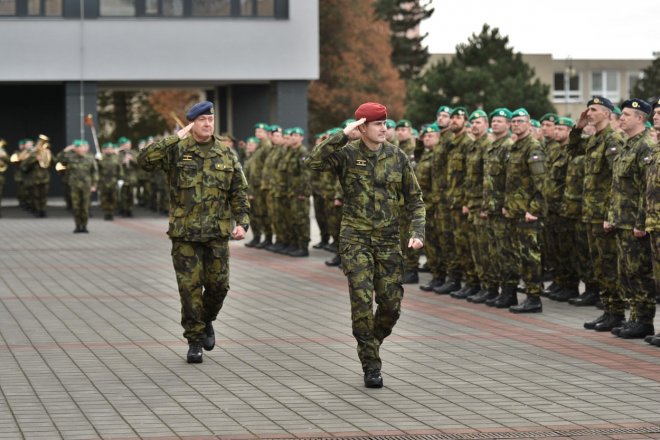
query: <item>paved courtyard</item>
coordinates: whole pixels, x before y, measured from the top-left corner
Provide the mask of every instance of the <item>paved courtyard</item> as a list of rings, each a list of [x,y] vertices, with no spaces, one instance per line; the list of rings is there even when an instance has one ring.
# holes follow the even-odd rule
[[[215,326],[218,340],[215,350],[205,353],[204,363],[192,366],[184,361],[187,346],[181,335],[178,292],[170,257],[170,244],[165,234],[168,219],[137,209],[135,218],[104,222],[96,206],[89,227],[91,234],[73,234],[74,223],[62,207],[51,208],[48,219],[34,219],[13,206],[7,206],[0,221],[0,439],[92,439],[125,440],[300,438],[461,439],[631,439],[660,438],[660,348],[582,329],[582,323],[599,315],[600,311],[544,300],[544,314],[522,316],[422,291],[415,285],[406,287],[402,318],[381,349],[385,389],[364,389],[351,328],[346,281],[341,271],[322,264],[331,254],[314,250],[309,258],[295,259],[244,247],[242,242],[231,242],[231,290]]]

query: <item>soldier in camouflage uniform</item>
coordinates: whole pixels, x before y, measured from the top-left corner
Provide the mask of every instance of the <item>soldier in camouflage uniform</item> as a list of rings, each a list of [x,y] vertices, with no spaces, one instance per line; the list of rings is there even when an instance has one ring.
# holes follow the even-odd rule
[[[391,119],[387,119],[386,122],[387,133],[386,134],[386,140],[392,144],[398,146],[399,144],[396,128],[396,121],[395,121]]]
[[[410,160],[414,160],[415,142],[412,135],[412,123],[408,120],[403,119],[398,121],[395,129],[398,142],[398,147],[408,156]]]
[[[288,215],[288,205],[289,201],[288,196],[288,186],[289,180],[288,167],[288,163],[292,154],[290,147],[290,128],[282,129],[282,140],[280,143],[280,153],[274,163],[274,168],[271,172],[271,180],[270,193],[273,200],[273,212],[274,216],[273,223],[276,233],[278,243],[266,249],[278,253],[287,254],[296,247],[293,241],[293,233],[290,226]]]
[[[274,124],[269,126],[269,136],[272,147],[269,151],[264,163],[262,171],[261,189],[266,192],[267,219],[272,228],[272,232],[276,239],[273,243],[266,246],[265,249],[271,251],[281,251],[286,247],[282,241],[284,237],[285,231],[280,230],[281,223],[278,215],[282,213],[277,204],[275,194],[277,190],[274,186],[274,180],[277,169],[287,151],[283,143],[283,132],[282,127]]]
[[[60,161],[65,167],[70,180],[72,207],[76,227],[73,233],[88,233],[87,224],[89,216],[89,210],[91,198],[91,193],[96,191],[96,187],[98,182],[98,171],[95,159],[89,152],[89,144],[84,140],[75,140],[73,144],[66,147],[59,156]]]
[[[252,175],[253,184],[249,184],[254,193],[254,209],[255,215],[259,217],[257,221],[260,226],[259,237],[253,230],[253,238],[248,247],[253,247],[259,249],[264,248],[272,244],[272,226],[269,219],[268,204],[268,191],[261,186],[263,181],[263,175],[265,172],[265,162],[269,156],[273,147],[268,135],[269,125],[262,122],[254,124],[254,136],[259,140],[259,145],[253,158],[253,168],[258,171]],[[264,241],[260,240],[262,232],[264,236]]]
[[[651,111],[651,106],[645,101],[638,99],[629,99],[621,104],[620,126],[627,135],[627,140],[614,161],[612,172],[612,183],[607,220],[602,225],[606,232],[614,232],[617,245],[617,262],[619,283],[630,306],[630,315],[628,321],[612,329],[612,333],[624,339],[643,338],[654,333],[655,301],[655,287],[652,270],[652,260],[649,234],[645,231],[646,209],[646,171],[651,161],[655,143],[650,137],[645,125],[646,120]]]
[[[312,246],[315,249],[324,249],[330,242],[331,237],[328,222],[328,205],[326,200],[334,197],[333,181],[331,172],[326,171],[322,172],[313,171],[310,183],[312,190],[315,218],[320,232],[321,238],[320,242]],[[323,139],[324,133],[320,133],[315,136],[315,145],[320,143]]]
[[[171,191],[171,197],[168,235],[172,241],[172,255],[181,301],[182,323],[185,338],[190,342],[187,357],[189,364],[202,362],[202,349],[211,350],[215,344],[215,336],[212,322],[216,319],[229,289],[228,251],[228,239],[230,235],[237,240],[243,239],[248,228],[249,203],[247,197],[247,183],[237,156],[214,133],[213,103],[206,101],[195,105],[187,112],[187,119],[193,122],[182,129],[175,135],[169,136],[143,149],[138,156],[139,165],[150,171],[158,167],[166,171]],[[231,230],[230,219],[233,215],[237,225]]]
[[[46,211],[49,184],[50,180],[50,172],[49,170],[50,164],[44,169],[39,162],[40,155],[49,154],[43,150],[50,147],[43,144],[47,142],[47,138],[43,139],[41,134],[39,143],[30,153],[27,158],[21,161],[21,169],[26,177],[27,181],[31,182],[31,192],[30,197],[32,201],[33,212],[34,216],[43,218],[47,216]]]
[[[120,214],[124,217],[133,217],[134,195],[135,189],[137,185],[138,174],[137,173],[138,169],[136,159],[132,147],[131,141],[125,137],[120,137],[117,142],[119,146],[119,156],[122,169],[123,177],[120,190],[119,202],[120,208]]]
[[[263,205],[258,205],[257,196],[261,178],[261,168],[263,165],[263,155],[260,149],[260,142],[258,138],[253,136],[246,139],[246,158],[244,164],[244,172],[248,185],[248,197],[250,204],[250,216],[253,239],[249,242],[245,243],[245,246],[250,248],[254,247],[261,242],[261,235],[265,221],[263,209]]]
[[[293,257],[305,257],[309,256],[308,248],[310,240],[310,208],[309,199],[311,195],[311,185],[310,181],[311,171],[304,163],[309,150],[303,145],[304,131],[301,127],[292,127],[290,131],[290,144],[289,149],[290,153],[287,163],[287,191],[288,203],[285,203],[287,212],[286,216],[289,222],[289,228],[292,233],[291,240],[292,248],[286,254]]]
[[[543,279],[552,279],[553,281],[543,294],[547,295],[559,292],[563,288],[554,282],[553,274],[560,262],[558,260],[558,242],[560,238],[551,232],[557,228],[554,224],[557,218],[556,209],[553,208],[551,215],[544,218],[543,227],[540,237],[542,245]],[[541,136],[542,134],[541,143],[546,159],[546,169],[550,172],[546,175],[546,179],[550,178],[551,164],[556,162],[556,156],[561,154],[560,151],[559,143],[555,138],[555,129],[559,116],[554,113],[546,113],[539,119]],[[556,192],[555,199],[560,198],[560,193]]]
[[[483,300],[488,306],[499,308],[506,308],[518,304],[516,291],[519,280],[516,253],[513,247],[511,223],[503,214],[506,185],[506,159],[513,142],[509,135],[511,124],[512,112],[506,108],[498,108],[490,113],[493,140],[484,153],[484,171],[482,213],[486,220],[486,226],[488,246],[487,254],[490,262],[496,283],[495,290],[501,287],[501,292],[494,299],[491,291],[485,298],[473,298],[472,302],[479,303]]]
[[[364,373],[364,382],[366,387],[383,387],[379,349],[383,341],[391,332],[400,315],[403,293],[402,278],[403,264],[400,243],[400,220],[403,214],[399,201],[402,197],[405,202],[404,209],[411,220],[408,233],[409,246],[419,249],[423,246],[425,215],[421,192],[409,160],[397,147],[385,141],[386,125],[386,108],[378,103],[364,103],[355,111],[357,121],[347,126],[342,133],[334,135],[314,148],[307,162],[309,167],[317,170],[334,169],[339,177],[344,193],[344,201],[340,240],[340,251],[343,270],[348,279],[352,311],[353,333],[358,345],[358,352]],[[360,130],[362,137],[360,142],[348,143],[347,134],[355,128]],[[374,292],[377,308],[374,315],[373,306]]]
[[[645,229],[650,235],[651,248],[653,260],[653,270],[655,283],[656,297],[656,303],[660,303],[660,149],[658,144],[656,144],[654,154],[647,171],[646,192],[646,214]],[[660,130],[660,98],[653,102],[653,125],[656,130]],[[660,347],[660,332],[653,336],[646,336],[645,341],[653,345]]]
[[[114,213],[117,207],[118,191],[117,183],[119,179],[123,178],[122,169],[118,153],[118,146],[111,142],[103,143],[102,151],[103,155],[97,162],[97,166],[99,171],[99,177],[98,192],[100,200],[101,208],[104,214],[104,220],[112,222]]]
[[[530,118],[526,109],[520,108],[512,113],[512,131],[517,139],[510,148],[507,158],[504,205],[503,214],[511,222],[512,240],[518,264],[518,271],[526,286],[527,299],[521,304],[508,307],[512,313],[535,313],[543,311],[540,297],[542,290],[542,275],[541,248],[539,238],[542,227],[542,216],[544,211],[543,184],[546,172],[545,157],[540,143],[531,135]]]
[[[139,168],[137,172],[137,185],[136,189],[138,202],[139,206],[146,207],[152,204],[153,195],[152,194],[152,184],[153,174],[141,168]],[[155,139],[151,138],[149,140],[145,139],[140,139],[138,143],[138,152],[144,148],[149,144],[153,143]]]
[[[0,139],[0,217],[2,217],[1,209],[3,189],[5,180],[5,174],[9,167],[10,161],[9,155],[7,153],[4,148],[7,142],[3,139]]]
[[[604,313],[593,321],[585,322],[583,327],[599,331],[608,331],[624,322],[624,303],[617,277],[617,259],[616,240],[613,233],[603,231],[603,223],[607,218],[612,180],[612,168],[614,159],[624,144],[623,137],[610,126],[610,116],[614,106],[608,99],[601,96],[594,96],[587,104],[587,109],[583,111],[569,136],[569,149],[572,154],[584,152],[584,179],[582,205],[582,221],[586,224],[590,257],[595,278],[599,281],[600,299],[604,308]],[[582,133],[587,125],[594,126],[595,134],[587,138],[582,138]]]
[[[19,169],[21,185],[22,199],[24,202],[24,209],[31,213],[35,213],[34,189],[34,185],[32,172],[32,168],[24,166],[25,160],[20,160],[17,164]],[[34,146],[34,142],[30,139],[24,139],[24,151],[29,155],[33,154]]]
[[[415,284],[419,282],[418,269],[420,252],[408,247],[405,238],[405,233],[409,227],[407,219],[402,218],[401,224],[401,235],[402,239],[401,244],[404,257],[404,271],[403,284]],[[412,125],[410,121],[403,119],[396,123],[395,129],[398,142],[398,147],[406,154],[413,164],[413,169],[416,165],[415,160],[416,143],[412,133]]]

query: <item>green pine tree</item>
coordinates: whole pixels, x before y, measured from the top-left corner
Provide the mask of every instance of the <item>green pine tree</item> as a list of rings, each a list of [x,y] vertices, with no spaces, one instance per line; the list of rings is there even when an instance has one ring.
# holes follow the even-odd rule
[[[655,58],[652,64],[642,71],[643,73],[643,78],[636,83],[631,93],[632,97],[638,97],[647,100],[651,102],[655,101],[660,93],[660,56]]]

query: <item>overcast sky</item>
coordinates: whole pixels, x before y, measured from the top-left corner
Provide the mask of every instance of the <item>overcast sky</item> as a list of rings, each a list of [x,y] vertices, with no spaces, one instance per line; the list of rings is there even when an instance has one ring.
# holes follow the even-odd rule
[[[653,51],[660,51],[660,0],[553,0],[549,1],[515,0],[498,1],[488,0],[466,0],[455,2],[444,0],[433,0],[434,15],[421,23],[421,31],[430,33],[424,41],[431,53],[453,53],[457,44],[466,42],[473,33],[479,33],[484,23],[500,29],[500,34],[509,37],[509,45],[515,52],[530,53],[551,53],[555,59],[571,58],[576,59],[653,59]]]

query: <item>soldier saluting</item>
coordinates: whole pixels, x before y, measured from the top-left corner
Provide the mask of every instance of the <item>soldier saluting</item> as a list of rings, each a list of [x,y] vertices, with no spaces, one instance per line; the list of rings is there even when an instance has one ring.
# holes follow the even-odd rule
[[[202,363],[202,348],[211,351],[216,343],[212,324],[220,310],[229,288],[228,251],[228,239],[230,235],[237,240],[243,239],[248,228],[249,203],[247,197],[247,183],[238,159],[231,149],[214,134],[213,103],[206,101],[194,105],[187,114],[187,119],[192,122],[178,132],[146,147],[139,152],[138,164],[148,171],[159,168],[165,171],[170,191],[169,227],[168,234],[172,242],[172,256],[181,302],[181,323],[184,329],[183,335],[189,343],[187,363]],[[230,219],[232,215],[238,225],[231,231]]]
[[[339,251],[344,272],[348,279],[352,313],[352,329],[358,345],[358,353],[364,373],[365,387],[383,387],[379,349],[383,341],[392,331],[401,311],[403,268],[399,226],[405,215],[409,220],[408,247],[419,249],[423,246],[425,226],[425,211],[420,188],[408,157],[397,147],[385,141],[387,112],[385,106],[372,102],[360,105],[355,113],[357,121],[349,123],[342,132],[335,134],[315,147],[307,160],[307,166],[316,171],[333,170],[338,176],[343,192],[343,213],[341,225]],[[357,128],[361,136],[360,141],[349,143],[348,134]],[[375,314],[373,310],[374,292],[377,305]],[[405,203],[399,205],[401,197]]]

